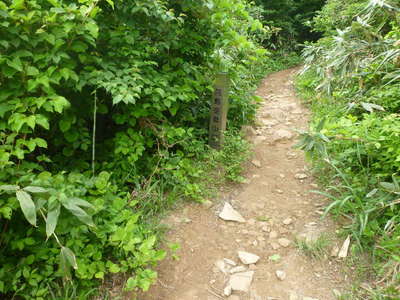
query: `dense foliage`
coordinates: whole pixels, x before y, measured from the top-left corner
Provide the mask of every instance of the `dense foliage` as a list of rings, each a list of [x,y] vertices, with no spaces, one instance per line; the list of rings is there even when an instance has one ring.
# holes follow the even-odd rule
[[[273,39],[268,40],[266,44],[269,48],[281,49],[282,47],[292,49],[296,49],[299,44],[312,40],[315,41],[320,37],[320,33],[312,30],[311,25],[312,19],[323,6],[326,1],[324,0],[256,0],[255,2],[260,6],[258,13],[263,21],[263,23],[270,27],[274,31]]]
[[[229,72],[232,82],[229,127],[232,131],[253,118],[257,103],[252,93],[257,82],[265,72],[266,52],[256,43],[269,37],[269,32],[250,15],[251,7],[243,0],[143,0],[115,1],[1,0],[0,5],[0,229],[0,293],[5,297],[17,296],[26,299],[48,299],[72,278],[82,295],[112,274],[124,274],[126,290],[147,289],[157,276],[151,267],[166,254],[156,249],[158,237],[146,220],[182,196],[202,200],[202,188],[193,180],[202,177],[202,169],[195,165],[209,154],[226,167],[226,177],[236,180],[240,163],[237,153],[245,150],[245,145],[233,135],[229,137],[227,147],[222,154],[210,154],[206,142],[212,84],[215,74],[221,71]]]
[[[325,37],[316,43],[308,46],[304,51],[307,65],[304,73],[299,80],[299,88],[306,98],[313,99],[311,104],[315,114],[314,125],[311,132],[304,133],[301,147],[309,151],[315,159],[316,166],[320,171],[331,175],[326,177],[328,187],[326,195],[332,199],[332,203],[327,210],[352,221],[347,229],[353,234],[354,240],[360,247],[371,250],[378,280],[369,295],[362,295],[361,298],[386,299],[398,299],[400,292],[400,208],[399,204],[400,140],[400,83],[400,7],[398,1],[355,0],[351,1],[330,0],[314,21],[316,30],[323,31]]]

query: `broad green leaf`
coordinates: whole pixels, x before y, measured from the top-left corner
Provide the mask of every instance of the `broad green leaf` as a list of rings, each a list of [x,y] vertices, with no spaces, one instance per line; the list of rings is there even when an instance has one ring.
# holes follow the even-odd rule
[[[64,263],[68,264],[74,268],[74,269],[78,269],[78,266],[76,260],[75,254],[68,248],[63,246],[61,249],[61,254],[60,252],[61,259]]]
[[[14,155],[19,159],[21,160],[24,159],[25,153],[25,151],[20,148],[15,148],[13,152],[11,153]]]
[[[44,128],[48,130],[49,128],[49,124],[48,119],[43,115],[40,114],[36,115],[36,123],[43,127]]]
[[[74,197],[76,198],[70,198],[69,200],[74,204],[78,206],[80,206],[94,209],[94,206],[90,203],[89,202],[79,198]]]
[[[78,141],[79,136],[80,136],[78,131],[74,130],[70,130],[66,132],[65,132],[64,136],[67,141],[71,143],[76,141],[77,139]]]
[[[69,101],[65,98],[61,96],[57,96],[52,99],[52,104],[54,108],[55,111],[59,113],[62,113],[63,109],[69,107],[70,105]]]
[[[43,148],[47,148],[47,143],[44,139],[40,138],[36,138],[34,139],[35,141],[37,146]]]
[[[154,271],[150,269],[148,269],[141,271],[138,275],[139,278],[138,283],[138,287],[140,287],[143,291],[147,291],[150,287],[151,285],[157,277],[157,272]]]
[[[9,66],[13,68],[18,71],[23,71],[23,68],[22,63],[19,57],[16,57],[12,60],[7,60],[8,67]]]
[[[106,1],[114,10],[114,2],[111,0],[106,0]]]
[[[56,0],[46,0],[55,7],[60,7],[60,5],[58,1]]]
[[[148,250],[152,249],[156,241],[156,236],[153,235],[144,241],[140,246],[138,250],[143,253],[147,252]]]
[[[26,70],[26,74],[29,76],[35,76],[39,74],[39,70],[35,67],[31,66],[28,66]]]
[[[28,186],[22,189],[24,190],[24,191],[32,193],[44,193],[48,191],[47,189],[41,187],[35,186]]]
[[[71,120],[69,119],[61,119],[59,122],[59,127],[62,132],[66,132],[70,129],[71,125]]]
[[[173,106],[169,108],[169,112],[170,112],[172,116],[175,116],[179,107],[179,105],[177,104],[173,104],[175,105],[171,105]]]
[[[38,84],[42,84],[44,87],[48,88],[50,87],[49,82],[49,78],[46,76],[42,76],[38,78],[37,77],[36,81]]]
[[[391,192],[400,192],[400,190],[397,189],[395,184],[387,182],[381,182],[380,185],[385,189]]]
[[[16,192],[16,196],[20,204],[21,209],[25,217],[28,221],[28,222],[34,226],[36,226],[36,208],[34,203],[30,195],[26,192],[22,190],[17,190]]]
[[[99,30],[99,29],[96,23],[94,22],[90,22],[85,25],[86,28],[94,38],[97,38]]]
[[[36,89],[36,88],[39,84],[39,82],[35,79],[29,79],[27,83],[27,89],[28,91],[32,91]]]
[[[26,116],[23,114],[19,113],[15,113],[13,114],[12,114],[8,121],[8,122],[11,126],[11,129],[17,132],[21,129],[24,124],[26,120]]]
[[[7,191],[12,191],[14,192],[20,189],[21,188],[17,185],[0,185],[0,190]]]
[[[35,150],[36,146],[36,144],[34,140],[32,138],[31,140],[25,141],[25,144],[28,148],[30,152],[33,152]]]
[[[14,106],[9,104],[2,103],[1,105],[0,103],[0,117],[3,118],[6,112],[10,111],[12,110]]]
[[[93,222],[92,217],[85,212],[82,208],[77,205],[70,199],[67,199],[69,200],[62,205],[68,210],[82,222],[89,226],[95,226]]]
[[[46,220],[46,233],[48,239],[54,232],[57,225],[58,219],[60,212],[60,205],[57,205],[56,207],[48,212]]]
[[[127,281],[125,285],[125,289],[128,291],[130,291],[134,289],[137,285],[137,281],[134,279],[136,278],[130,277]]]
[[[16,10],[20,10],[25,8],[25,0],[13,0],[12,3],[11,8],[15,9]]]
[[[112,273],[116,273],[120,272],[120,267],[116,264],[111,264],[109,267],[109,271]]]
[[[35,115],[30,115],[32,116],[27,117],[25,121],[25,124],[26,122],[28,126],[32,129],[34,129],[36,124],[36,119]]]
[[[88,48],[88,46],[84,43],[80,41],[76,41],[72,44],[71,49],[74,51],[80,53],[85,52]]]

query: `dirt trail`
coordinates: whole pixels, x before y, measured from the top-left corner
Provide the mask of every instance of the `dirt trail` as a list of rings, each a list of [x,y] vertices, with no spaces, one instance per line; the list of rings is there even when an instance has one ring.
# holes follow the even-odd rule
[[[296,141],[296,129],[303,129],[307,127],[309,113],[296,97],[292,82],[296,69],[291,69],[272,74],[265,79],[256,93],[265,100],[258,114],[258,127],[254,129],[247,128],[254,143],[254,156],[247,169],[248,182],[225,192],[212,208],[192,204],[174,213],[165,222],[172,227],[166,238],[171,242],[181,243],[181,248],[178,252],[179,260],[167,259],[159,266],[159,282],[139,300],[216,300],[220,299],[239,300],[309,300],[313,299],[324,300],[336,299],[333,292],[344,286],[344,278],[337,269],[337,264],[332,258],[314,260],[304,255],[295,245],[295,238],[301,236],[312,239],[324,232],[332,232],[335,226],[328,220],[320,220],[320,211],[324,200],[308,191],[316,188],[305,164],[303,153],[292,148]],[[216,267],[216,262],[225,258],[230,259],[241,265],[237,255],[239,250],[257,254],[261,259],[254,265],[245,267],[255,272],[249,292],[245,293],[234,292],[229,298],[222,295],[231,274],[224,274]],[[217,216],[226,200],[246,219],[245,223],[226,222]],[[276,270],[282,270],[287,276],[284,280],[277,279]],[[281,257],[278,261],[268,259],[276,253]],[[284,245],[286,241],[281,238],[290,240],[290,246]]]

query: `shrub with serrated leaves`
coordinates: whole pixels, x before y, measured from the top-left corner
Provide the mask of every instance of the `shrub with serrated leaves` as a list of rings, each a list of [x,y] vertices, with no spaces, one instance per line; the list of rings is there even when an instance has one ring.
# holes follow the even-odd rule
[[[230,128],[237,128],[253,119],[258,100],[253,95],[257,82],[265,72],[266,52],[256,42],[270,34],[259,21],[251,17],[249,4],[242,0],[143,0],[115,1],[1,0],[0,5],[0,226],[0,293],[6,297],[16,296],[27,299],[49,299],[49,286],[73,279],[83,292],[115,273],[127,274],[126,290],[147,289],[157,276],[151,268],[165,253],[156,250],[157,238],[155,232],[146,224],[148,209],[134,191],[146,188],[151,180],[163,182],[163,192],[169,192],[169,199],[179,195],[198,200],[202,199],[201,187],[194,182],[199,176],[192,161],[203,158],[207,150],[207,132],[213,79],[218,72],[228,72],[232,80],[231,101],[228,124]]]

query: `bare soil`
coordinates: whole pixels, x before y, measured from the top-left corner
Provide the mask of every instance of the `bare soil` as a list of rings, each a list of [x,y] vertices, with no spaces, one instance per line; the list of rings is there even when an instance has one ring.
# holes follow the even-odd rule
[[[190,204],[175,212],[162,222],[171,227],[166,239],[172,243],[180,243],[181,248],[177,253],[179,259],[167,258],[158,268],[159,276],[158,281],[150,291],[139,297],[140,300],[216,300],[220,299],[261,300],[301,300],[306,299],[331,300],[335,299],[334,290],[340,291],[346,286],[345,277],[340,271],[338,259],[328,255],[322,259],[314,259],[307,256],[296,247],[295,241],[299,236],[314,239],[321,234],[334,235],[335,225],[330,219],[321,219],[321,209],[326,205],[325,200],[310,191],[316,189],[316,185],[308,169],[302,152],[292,148],[297,141],[297,131],[308,127],[309,112],[295,95],[293,80],[296,69],[290,69],[269,75],[262,83],[257,92],[264,100],[259,111],[255,128],[246,128],[247,133],[254,145],[254,156],[248,164],[246,173],[247,183],[239,184],[232,189],[226,187],[212,207],[195,204]],[[247,268],[255,271],[250,291],[246,293],[234,293],[229,297],[223,296],[223,291],[229,277],[221,272],[215,265],[216,261],[226,258],[239,263],[237,251],[242,250],[257,254],[261,258],[258,263]],[[227,222],[217,216],[226,200],[246,219],[246,223]],[[287,247],[280,246],[277,240],[281,238],[289,239],[292,243]],[[284,280],[277,279],[276,270],[284,271],[287,275]],[[342,244],[333,240],[327,251]],[[268,258],[277,254],[281,257],[277,262]],[[283,221],[292,218],[291,224],[285,225]]]

